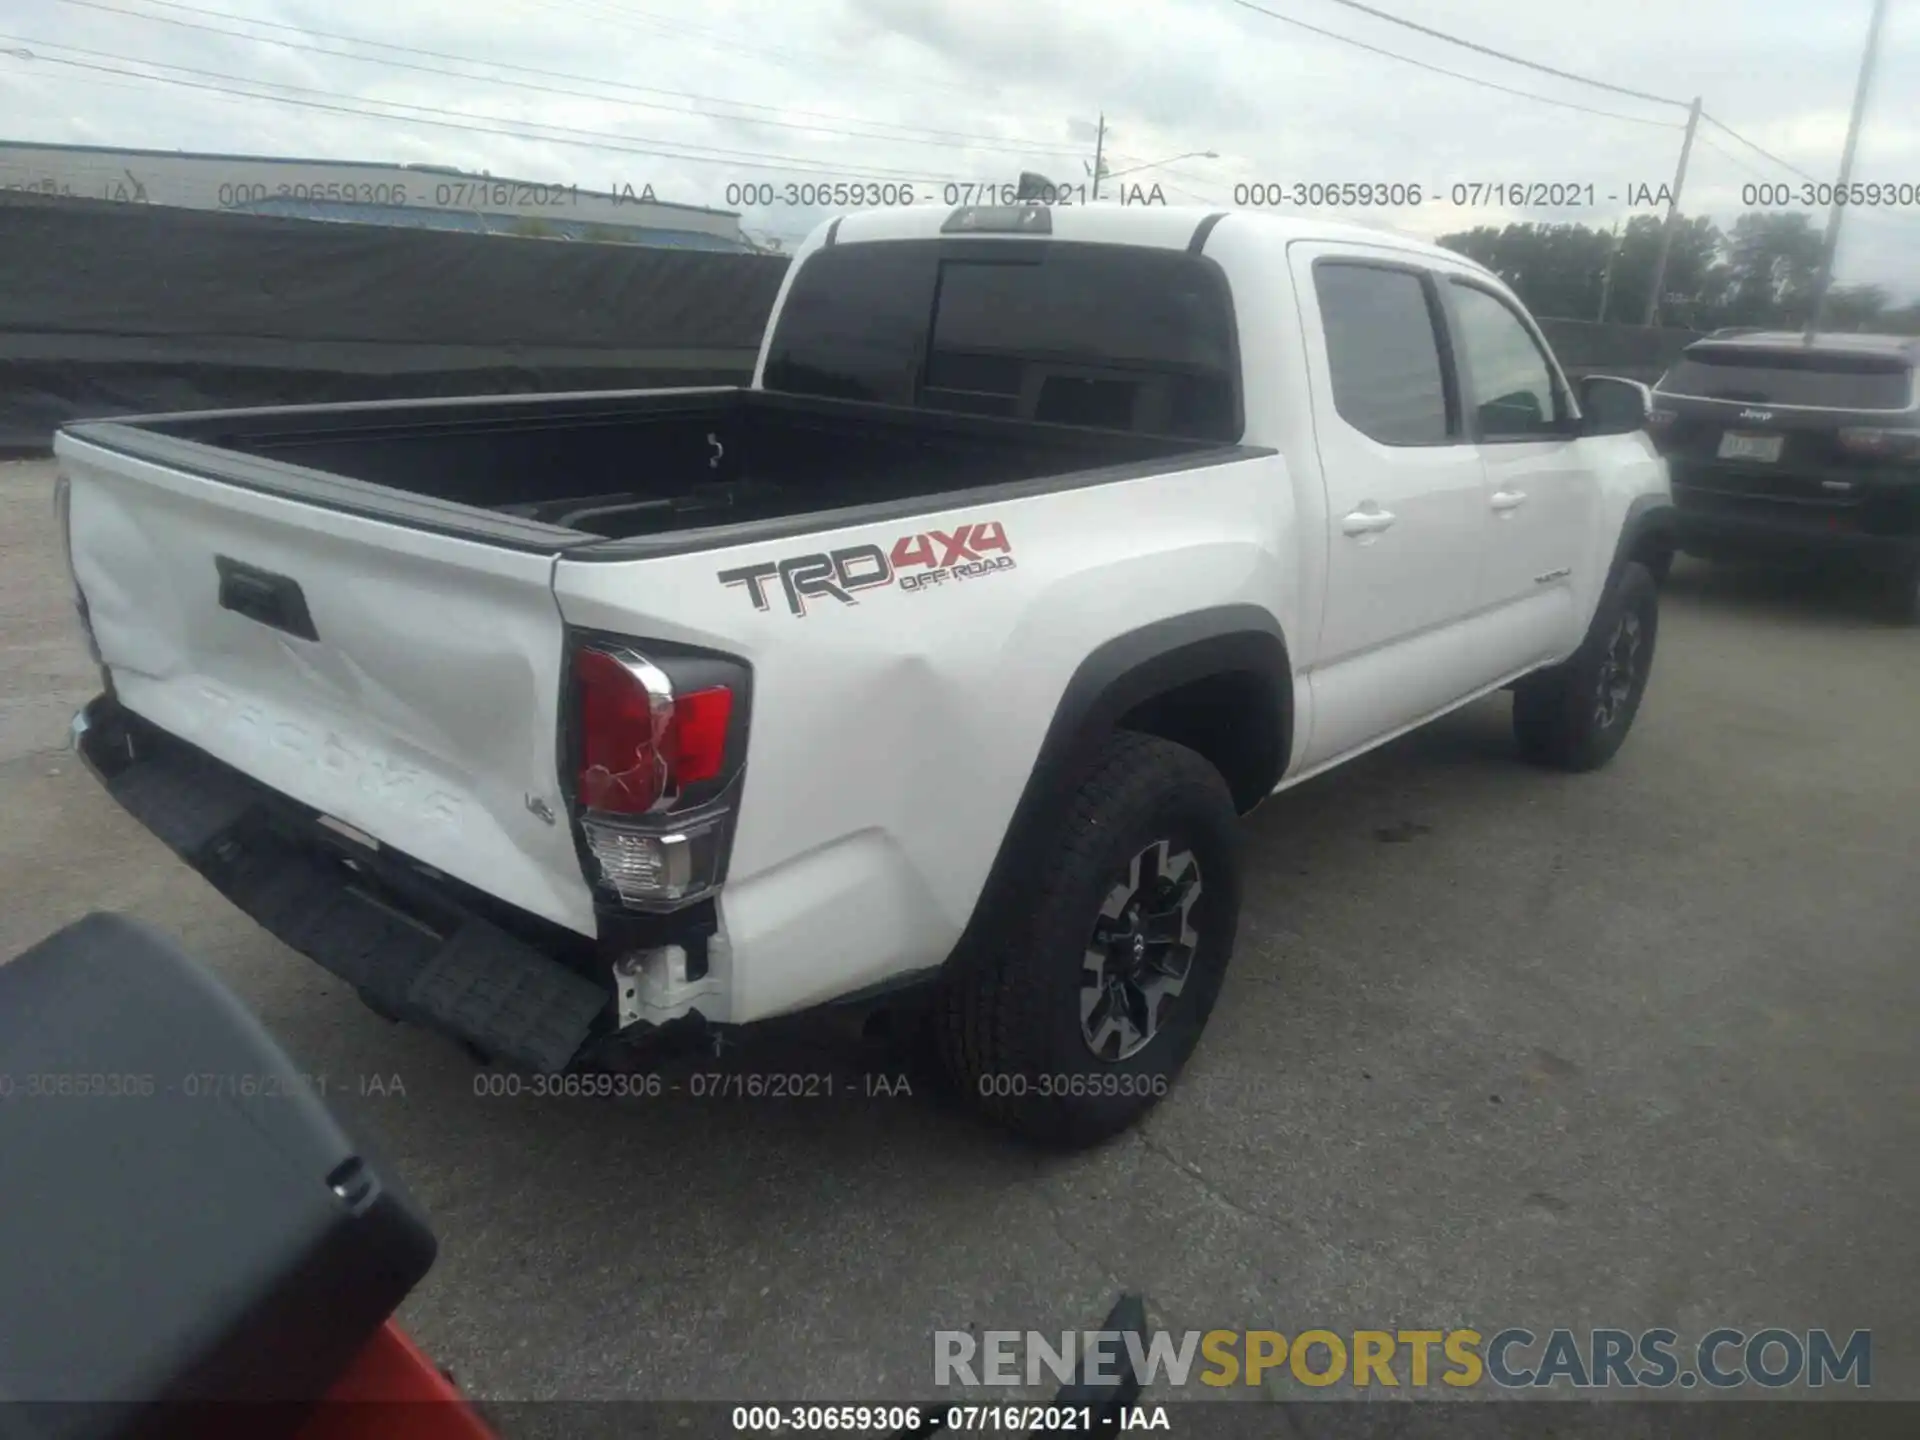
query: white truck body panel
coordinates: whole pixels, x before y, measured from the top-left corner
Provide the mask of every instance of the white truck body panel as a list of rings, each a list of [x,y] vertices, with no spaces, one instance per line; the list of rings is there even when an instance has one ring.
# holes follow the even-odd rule
[[[74,570],[87,601],[97,644],[122,702],[159,726],[292,798],[509,903],[583,934],[595,933],[591,898],[568,828],[538,818],[530,799],[563,814],[555,762],[562,627],[551,593],[552,558],[421,532],[187,474],[60,437],[57,453],[69,480]],[[219,607],[216,555],[237,555],[266,570],[298,576],[321,641],[303,643]]]
[[[1565,436],[1511,445],[1382,446],[1346,422],[1334,404],[1311,265],[1320,258],[1377,259],[1465,278],[1518,306],[1495,277],[1450,252],[1359,227],[1232,214],[1213,227],[1203,252],[1225,272],[1237,314],[1246,444],[1273,454],[1008,499],[936,499],[913,518],[827,526],[803,535],[623,559],[543,555],[429,534],[221,484],[62,438],[59,454],[71,478],[75,563],[107,666],[129,707],[263,782],[502,900],[582,934],[594,934],[593,899],[566,823],[558,756],[565,626],[709,647],[752,664],[753,711],[740,810],[718,908],[722,938],[707,1016],[739,1023],[794,1011],[940,965],[966,928],[1069,679],[1103,643],[1158,620],[1220,606],[1252,606],[1274,620],[1290,654],[1295,722],[1281,789],[1575,650],[1593,616],[1629,505],[1665,489],[1665,471],[1645,435]],[[718,571],[993,521],[1003,528],[1013,566],[914,591],[895,584],[796,615],[777,592],[764,609]],[[213,556],[227,550],[302,578],[324,644],[302,648],[215,605]],[[1186,248],[1208,211],[1095,207],[1056,210],[1052,238]],[[833,243],[935,236],[941,216],[908,209],[844,217]],[[823,225],[794,256],[754,372],[759,386],[786,289],[829,230]],[[1350,523],[1379,511],[1394,518],[1380,530]]]
[[[1114,634],[1116,609],[1124,609],[1129,627],[1208,606],[1250,602],[1291,619],[1290,579],[1268,537],[1285,533],[1291,492],[1282,460],[1273,457],[838,530],[721,551],[624,562],[561,561],[554,582],[568,623],[621,633],[636,631],[737,654],[754,665],[756,723],[748,747],[746,788],[720,907],[733,965],[735,1015],[778,1014],[941,962],[965,927],[1061,695],[1081,660]],[[848,605],[815,603],[800,617],[777,598],[764,612],[715,574],[736,565],[867,542],[889,549],[898,537],[989,521],[1003,525],[1016,567],[912,593],[889,585]]]

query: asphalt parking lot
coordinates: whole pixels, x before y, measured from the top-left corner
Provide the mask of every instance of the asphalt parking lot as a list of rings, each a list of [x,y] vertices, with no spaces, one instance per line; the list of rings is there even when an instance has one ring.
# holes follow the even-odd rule
[[[1249,822],[1252,863],[1240,949],[1211,1028],[1185,1080],[1140,1131],[1088,1156],[1037,1156],[921,1094],[805,1100],[540,1100],[477,1097],[474,1064],[446,1041],[381,1021],[329,976],[257,930],[117,809],[63,750],[67,718],[94,686],[74,629],[49,506],[50,463],[0,465],[0,955],[94,908],[119,908],[162,926],[216,966],[309,1071],[323,1074],[430,1210],[441,1258],[402,1318],[473,1393],[490,1398],[909,1399],[929,1392],[934,1329],[1089,1327],[1123,1287],[1145,1292],[1155,1319],[1172,1328],[1668,1327],[1693,1336],[1720,1325],[1874,1331],[1874,1396],[1920,1398],[1920,874],[1920,634],[1890,628],[1843,590],[1680,563],[1669,589],[1653,683],[1636,731],[1612,769],[1581,778],[1538,773],[1512,758],[1503,696],[1274,801]]]

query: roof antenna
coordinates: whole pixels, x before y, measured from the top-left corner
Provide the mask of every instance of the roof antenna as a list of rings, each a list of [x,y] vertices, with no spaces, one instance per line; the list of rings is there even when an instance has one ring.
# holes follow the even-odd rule
[[[1024,171],[1020,173],[1015,200],[1024,203],[1050,203],[1051,198],[1059,194],[1059,188],[1045,176],[1032,171]]]

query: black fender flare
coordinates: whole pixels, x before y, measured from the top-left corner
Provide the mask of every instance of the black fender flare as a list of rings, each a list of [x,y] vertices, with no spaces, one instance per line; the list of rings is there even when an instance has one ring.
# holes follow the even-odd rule
[[[1238,807],[1244,814],[1272,791],[1289,764],[1294,725],[1294,692],[1290,656],[1278,620],[1261,606],[1236,604],[1209,608],[1158,620],[1103,642],[1080,663],[1066,683],[960,943],[964,949],[1037,865],[1055,830],[1049,821],[1058,816],[1105,741],[1125,717],[1146,702],[1191,683],[1221,675],[1245,676],[1277,723],[1254,746],[1246,773],[1228,781]]]
[[[1638,495],[1631,501],[1624,516],[1601,596],[1611,591],[1622,569],[1647,541],[1655,540],[1670,558],[1676,548],[1678,527],[1677,510],[1669,496],[1656,493]],[[1655,579],[1665,581],[1663,566]]]

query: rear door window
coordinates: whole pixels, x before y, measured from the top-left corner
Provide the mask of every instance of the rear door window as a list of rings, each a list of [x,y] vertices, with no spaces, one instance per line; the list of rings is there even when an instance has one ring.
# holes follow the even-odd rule
[[[1659,382],[1658,389],[1667,394],[1755,403],[1858,410],[1903,410],[1913,404],[1913,383],[1910,365],[1899,357],[1787,351],[1760,351],[1753,347],[1696,345],[1690,348]]]
[[[1314,283],[1327,349],[1335,411],[1362,434],[1387,446],[1447,445],[1455,435],[1437,329],[1425,281],[1412,271],[1384,266],[1326,260],[1314,265]]]

